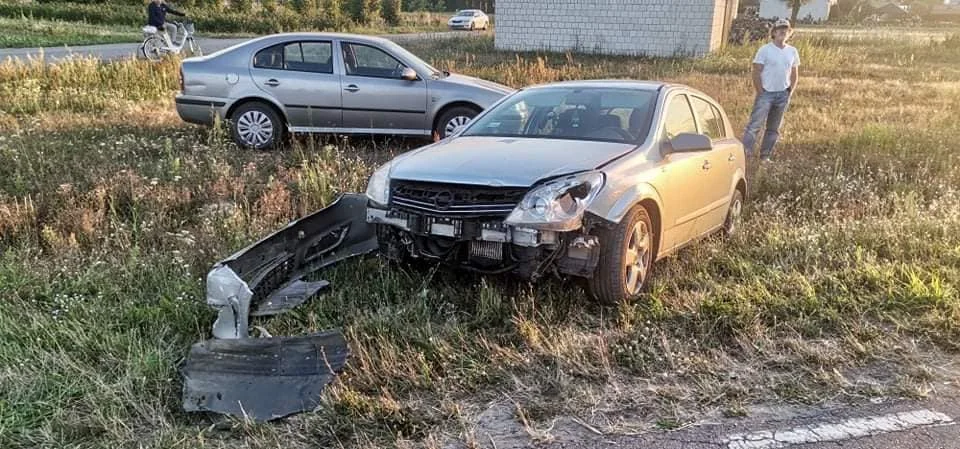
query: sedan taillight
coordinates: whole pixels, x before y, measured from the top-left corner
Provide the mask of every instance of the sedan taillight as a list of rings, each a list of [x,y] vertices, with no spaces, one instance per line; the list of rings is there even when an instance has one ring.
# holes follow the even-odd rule
[[[184,91],[184,78],[182,65],[179,71],[179,82],[180,92],[183,93]]]

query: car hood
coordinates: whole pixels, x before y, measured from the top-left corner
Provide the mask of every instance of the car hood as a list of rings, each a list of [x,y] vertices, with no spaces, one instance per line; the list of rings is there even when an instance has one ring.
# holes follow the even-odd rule
[[[401,156],[396,159],[390,173],[391,179],[396,179],[478,185],[528,187],[543,179],[576,172],[594,169],[637,147],[631,144],[536,138],[488,137],[462,136],[439,142]]]
[[[439,79],[438,82],[447,83],[458,85],[475,87],[494,92],[502,95],[506,95],[515,91],[515,89],[509,87],[501,84],[469,76],[458,74],[449,74],[451,75]]]

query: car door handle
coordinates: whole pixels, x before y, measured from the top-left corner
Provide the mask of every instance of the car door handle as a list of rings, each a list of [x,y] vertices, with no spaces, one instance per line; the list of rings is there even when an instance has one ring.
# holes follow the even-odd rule
[[[274,79],[269,79],[265,82],[264,83],[265,85],[271,87],[275,87],[279,85],[280,84],[278,80]]]
[[[736,159],[736,157],[732,154],[731,153],[728,157],[728,161],[730,162],[734,162]]]
[[[704,161],[704,163],[702,167],[705,170],[709,170],[712,166],[710,162],[708,161]]]
[[[359,91],[359,87],[356,85],[352,84],[345,87],[344,90],[350,92],[355,92]]]

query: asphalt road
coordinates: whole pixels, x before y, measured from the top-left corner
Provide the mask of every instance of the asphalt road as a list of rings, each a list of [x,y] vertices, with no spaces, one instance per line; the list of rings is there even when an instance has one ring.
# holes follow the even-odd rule
[[[960,397],[920,402],[908,401],[841,407],[805,409],[782,409],[743,419],[725,419],[697,424],[683,430],[628,437],[608,438],[587,442],[561,443],[551,447],[558,449],[584,449],[604,446],[625,449],[773,449],[777,448],[806,449],[829,449],[841,447],[852,449],[960,449]]]
[[[938,399],[924,401],[896,400],[812,407],[771,406],[751,408],[747,418],[728,418],[718,415],[708,417],[677,430],[644,432],[632,435],[614,432],[607,433],[574,418],[560,418],[539,428],[524,428],[518,424],[503,425],[510,420],[511,410],[508,404],[499,421],[489,420],[474,430],[477,446],[487,449],[516,449],[534,447],[545,449],[594,449],[598,448],[635,449],[830,449],[838,448],[857,449],[960,449],[960,395],[953,393]],[[620,422],[624,415],[618,414],[613,421]],[[490,425],[495,421],[501,424]]]
[[[49,62],[54,62],[71,57],[92,57],[107,61],[137,57],[139,43],[125,43],[121,44],[104,44],[100,45],[52,47],[44,48],[30,48],[0,49],[0,61],[15,58],[23,60],[30,58],[35,59],[43,59]],[[444,39],[488,34],[484,32],[462,32],[442,32],[383,35],[383,37],[399,42],[424,39]],[[209,54],[236,44],[244,42],[252,38],[230,39],[199,38],[198,41],[205,54]]]

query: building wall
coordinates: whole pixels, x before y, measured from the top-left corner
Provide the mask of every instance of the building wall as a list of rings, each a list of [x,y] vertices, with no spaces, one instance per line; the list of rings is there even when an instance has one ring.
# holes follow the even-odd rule
[[[738,0],[497,0],[495,43],[497,48],[516,51],[578,51],[605,54],[664,56],[700,56],[720,47],[723,43],[725,7],[731,7],[735,14]]]
[[[829,17],[830,10],[833,0],[814,0],[802,5],[798,13],[798,20],[811,19],[815,21],[826,21]],[[786,0],[760,0],[759,16],[766,19],[781,18],[791,19],[792,13],[792,9]]]

